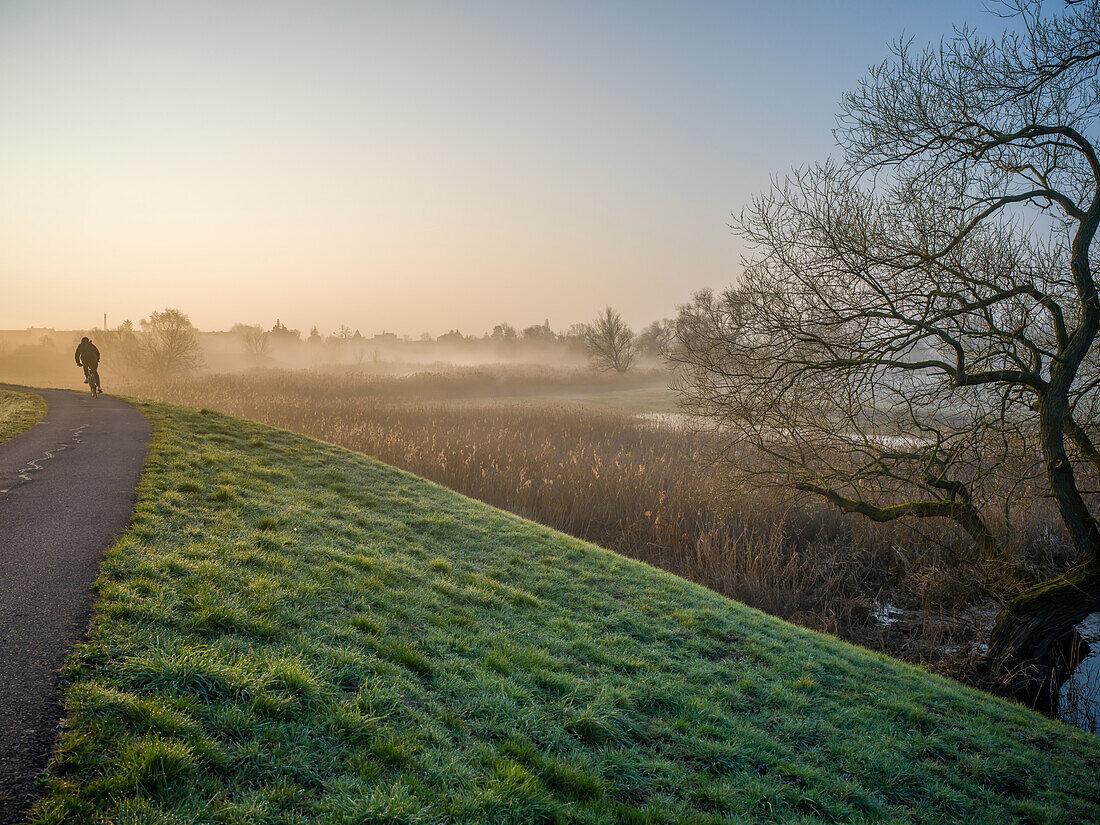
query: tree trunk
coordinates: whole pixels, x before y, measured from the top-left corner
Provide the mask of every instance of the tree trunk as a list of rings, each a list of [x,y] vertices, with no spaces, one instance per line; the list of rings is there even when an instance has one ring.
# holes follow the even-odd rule
[[[1093,613],[1100,611],[1100,563],[1094,559],[1060,577],[1035,585],[1022,593],[998,614],[983,665],[983,676],[992,691],[1011,698],[1052,717],[1058,714],[1060,689],[1089,651],[1089,647],[1077,633],[1076,626]]]

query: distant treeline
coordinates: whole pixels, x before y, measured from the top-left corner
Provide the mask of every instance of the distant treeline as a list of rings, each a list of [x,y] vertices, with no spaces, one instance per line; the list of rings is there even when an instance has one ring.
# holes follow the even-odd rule
[[[401,372],[407,367],[429,364],[543,363],[576,366],[591,362],[599,368],[623,371],[637,361],[657,362],[672,333],[673,321],[655,321],[635,335],[610,308],[592,323],[576,323],[556,332],[548,322],[521,328],[503,322],[477,336],[454,329],[434,337],[426,332],[414,337],[387,331],[367,335],[345,324],[325,335],[314,325],[306,335],[276,319],[272,325],[236,323],[227,331],[202,331],[193,326],[187,313],[168,307],[134,323],[128,320],[110,329],[59,330],[48,328],[0,331],[0,380],[26,384],[76,385],[82,377],[72,364],[72,352],[82,336],[88,335],[102,352],[104,376],[129,379],[185,374],[200,369],[217,372],[242,370],[262,366],[308,368],[339,366],[376,372]],[[606,358],[608,346],[617,348],[610,359]],[[605,328],[609,317],[617,326]]]

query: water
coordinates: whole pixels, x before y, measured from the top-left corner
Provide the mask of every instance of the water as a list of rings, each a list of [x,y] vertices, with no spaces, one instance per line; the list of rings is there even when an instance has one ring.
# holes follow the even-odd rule
[[[870,446],[890,451],[917,450],[932,443],[929,439],[907,435],[891,435],[849,431],[843,431],[835,434],[838,443],[842,446],[854,443],[859,445]],[[721,432],[724,428],[705,417],[675,412],[645,412],[636,414],[635,418],[643,423],[655,426],[665,426],[675,429],[691,430],[700,429],[716,429]],[[770,429],[775,441],[787,440],[787,431],[779,429]]]
[[[1078,632],[1091,648],[1089,656],[1085,658],[1063,686],[1060,695],[1060,718],[1065,722],[1092,733],[1100,733],[1100,613],[1094,613],[1078,626]],[[927,615],[897,607],[889,602],[875,603],[871,613],[872,617],[882,625],[889,625]],[[980,655],[985,653],[985,644],[979,643],[971,647],[970,652]],[[942,648],[947,654],[960,652],[955,648]],[[986,618],[992,621],[994,615],[991,611]]]
[[[1093,733],[1100,733],[1100,613],[1094,613],[1078,627],[1078,631],[1091,648],[1090,655],[1081,663],[1062,689],[1061,696],[1062,720]]]
[[[659,426],[667,426],[673,429],[691,429],[700,425],[705,420],[699,417],[675,412],[647,412],[637,414],[636,418],[644,423]]]

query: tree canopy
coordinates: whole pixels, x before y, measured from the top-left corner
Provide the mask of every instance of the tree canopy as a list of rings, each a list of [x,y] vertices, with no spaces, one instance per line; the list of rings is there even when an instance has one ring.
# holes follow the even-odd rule
[[[1007,693],[1053,713],[1060,685],[1083,653],[1073,626],[1100,607],[1100,532],[1096,483],[1100,476],[1100,361],[1095,343],[1100,326],[1094,241],[1100,218],[1100,166],[1096,146],[1100,51],[1100,3],[1092,0],[1046,16],[1039,1],[1007,6],[1015,24],[997,41],[966,29],[923,51],[904,41],[843,100],[838,131],[840,159],[796,171],[756,198],[736,226],[753,250],[738,284],[720,295],[704,291],[680,312],[674,356],[687,406],[723,422],[730,457],[741,472],[812,495],[877,521],[930,518],[949,520],[980,549],[990,572],[989,594],[1001,607],[980,672]],[[1053,512],[1072,550],[1072,564],[1051,578],[1030,559],[1018,533],[1027,513]]]

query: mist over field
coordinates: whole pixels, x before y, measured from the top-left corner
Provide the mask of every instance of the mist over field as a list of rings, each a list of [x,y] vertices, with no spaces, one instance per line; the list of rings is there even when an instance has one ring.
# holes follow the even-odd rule
[[[346,326],[323,335],[316,329],[304,332],[284,327],[277,318],[271,326],[238,324],[229,331],[205,331],[192,328],[188,316],[187,323],[194,340],[194,357],[181,373],[233,373],[257,369],[322,370],[346,370],[385,375],[402,375],[435,367],[474,367],[490,365],[526,365],[575,370],[592,366],[585,347],[581,322],[561,331],[553,331],[547,323],[518,330],[504,322],[483,333],[464,335],[456,329],[435,338],[426,333],[414,337],[387,332],[365,335]],[[81,337],[90,337],[103,353],[104,374],[130,378],[157,376],[158,368],[144,361],[139,341],[143,333],[141,325],[128,321],[114,329],[78,329],[31,328],[20,330],[0,330],[0,367],[6,379],[33,383],[52,382],[63,387],[81,383],[81,373],[68,368]],[[653,369],[660,365],[659,341],[650,339],[639,351],[637,366]]]

